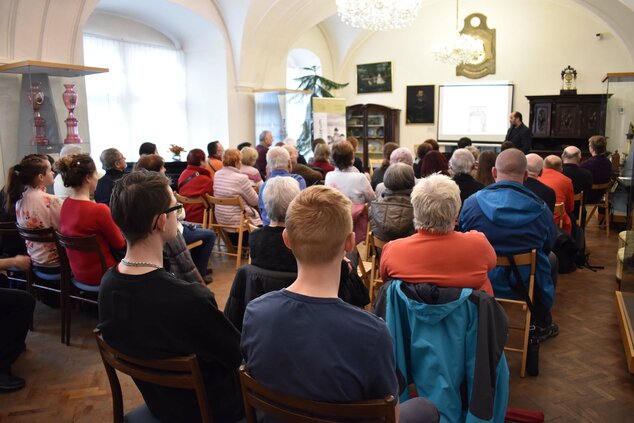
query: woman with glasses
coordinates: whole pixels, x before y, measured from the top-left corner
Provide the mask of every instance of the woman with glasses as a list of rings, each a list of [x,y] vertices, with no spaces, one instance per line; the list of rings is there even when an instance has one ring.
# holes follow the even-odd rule
[[[62,157],[56,162],[55,167],[61,175],[65,186],[72,189],[71,195],[65,200],[60,212],[60,233],[67,236],[82,237],[96,236],[102,253],[105,259],[107,268],[114,266],[118,261],[113,255],[113,251],[124,252],[126,245],[123,236],[111,217],[110,208],[106,205],[93,202],[90,197],[94,192],[96,188],[98,177],[95,164],[89,155],[84,154]],[[76,280],[86,285],[98,286],[103,275],[99,258],[95,252],[80,251],[68,248],[67,253],[71,269]]]

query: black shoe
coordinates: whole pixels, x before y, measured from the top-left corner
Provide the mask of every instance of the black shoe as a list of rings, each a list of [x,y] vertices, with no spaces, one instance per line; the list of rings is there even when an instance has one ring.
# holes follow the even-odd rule
[[[2,372],[0,375],[0,391],[9,391],[21,389],[25,386],[25,380],[19,377],[15,376],[9,372]]]
[[[207,274],[207,275],[203,277],[203,279],[207,285],[213,282],[213,278],[211,274]]]
[[[547,339],[557,336],[559,333],[559,329],[557,324],[553,322],[549,326],[544,328],[537,326],[536,327],[534,336],[541,342],[545,341]]]

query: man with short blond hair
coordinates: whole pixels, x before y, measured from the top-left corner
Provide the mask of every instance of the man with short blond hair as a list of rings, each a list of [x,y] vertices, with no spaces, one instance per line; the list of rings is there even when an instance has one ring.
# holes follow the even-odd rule
[[[337,299],[342,257],[355,248],[355,237],[352,231],[351,201],[333,187],[313,186],[303,191],[291,202],[286,215],[286,227],[283,233],[284,242],[293,252],[298,263],[297,279],[286,289],[269,293],[249,303],[244,318],[241,346],[246,365],[253,377],[266,387],[280,393],[305,399],[335,403],[343,403],[384,398],[388,395],[399,396],[399,390],[391,336],[384,320]],[[397,410],[401,422],[420,421],[439,421],[438,412],[434,405],[424,398],[416,398],[403,403]]]

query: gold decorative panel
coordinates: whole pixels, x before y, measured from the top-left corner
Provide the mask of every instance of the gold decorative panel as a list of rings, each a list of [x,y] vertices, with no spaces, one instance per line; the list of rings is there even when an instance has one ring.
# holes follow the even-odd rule
[[[479,63],[473,64],[461,64],[456,67],[456,75],[460,76],[464,76],[471,79],[478,79],[490,74],[495,74],[496,70],[496,30],[488,28],[487,23],[487,17],[480,13],[472,13],[464,19],[464,25],[461,34],[469,35],[482,40],[484,45],[485,54],[483,59]]]

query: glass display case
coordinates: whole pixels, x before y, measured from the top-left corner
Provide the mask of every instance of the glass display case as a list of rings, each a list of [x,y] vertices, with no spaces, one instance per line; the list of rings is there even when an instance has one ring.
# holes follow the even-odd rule
[[[399,143],[398,124],[399,114],[400,110],[373,104],[355,105],[346,108],[346,119],[347,135],[355,137],[359,140],[359,145],[357,151],[357,156],[362,160],[364,168],[367,170],[371,159],[381,159],[382,155],[383,145],[387,142],[392,142]]]

